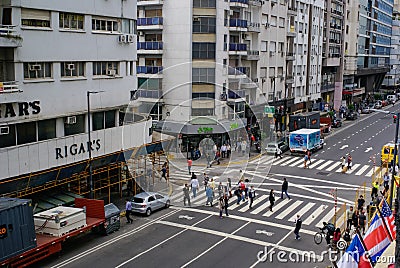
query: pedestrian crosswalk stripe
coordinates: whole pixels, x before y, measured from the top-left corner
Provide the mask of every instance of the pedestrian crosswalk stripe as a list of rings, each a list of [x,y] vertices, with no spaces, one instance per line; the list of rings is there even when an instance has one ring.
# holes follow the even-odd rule
[[[290,166],[292,167],[297,166],[302,163],[304,163],[304,160],[301,158],[299,159],[295,162],[289,165]]]
[[[259,213],[268,207],[269,207],[270,203],[268,202],[269,201],[265,202],[260,206],[250,212],[252,214],[257,214]]]
[[[365,171],[366,170],[371,166],[368,165],[364,165],[359,171],[355,173],[355,175],[359,175],[358,176],[363,174]]]
[[[197,195],[196,198],[191,200],[194,205],[200,205],[205,204],[205,203],[207,200],[206,194],[204,190],[202,193]]]
[[[277,165],[281,163],[282,162],[284,162],[288,160],[288,157],[283,157],[283,158],[278,160],[274,159],[273,165]],[[289,159],[291,159],[290,157]]]
[[[323,222],[328,222],[326,223],[330,222],[333,217],[335,213],[334,209],[331,209],[315,226],[318,227],[323,227]]]
[[[301,217],[311,209],[311,208],[316,204],[311,202],[309,203],[308,203],[304,206],[296,213],[295,214],[293,217],[289,217],[288,221],[293,221],[295,219],[296,215],[300,215]]]
[[[317,166],[321,163],[325,161],[323,160],[318,160],[315,162],[314,160],[312,164],[308,165],[309,168],[313,168]],[[308,161],[307,164],[309,163]]]
[[[302,201],[298,200],[296,201],[292,204],[285,210],[280,213],[280,214],[276,216],[276,219],[282,219],[284,218],[295,209],[304,202]]]
[[[279,165],[283,166],[288,165],[290,163],[294,161],[296,161],[297,158],[292,158],[288,159],[284,162]]]
[[[263,161],[259,163],[265,165],[271,164],[274,160],[275,159],[273,159],[267,159],[267,161]]]
[[[312,212],[312,213],[307,219],[303,221],[303,224],[308,225],[310,225],[316,218],[317,217],[322,213],[324,212],[327,207],[326,205],[320,205],[319,208],[318,208]]]
[[[238,203],[237,205],[237,199],[236,201],[235,199],[236,203],[234,203],[234,204],[230,206],[231,211],[232,210],[236,209],[236,208],[241,206],[241,205],[246,203],[247,202],[240,201],[239,205]]]
[[[355,164],[350,168],[352,169],[348,169],[347,173],[349,174],[353,173],[355,169],[356,169],[361,165],[359,164]]]
[[[342,170],[343,170],[341,166],[334,172],[340,173],[338,172],[342,172]]]
[[[371,170],[366,174],[365,175],[365,176],[369,177],[373,175],[375,168],[371,168]]]
[[[338,165],[342,165],[341,164],[340,162],[336,162],[334,163],[329,167],[325,170],[327,171],[331,171],[337,167]]]
[[[316,168],[316,169],[321,170],[325,168],[325,167],[329,165],[334,161],[329,160],[327,161],[321,165]]]
[[[252,205],[253,207],[257,205],[259,203],[266,199],[269,196],[265,195],[260,196],[259,198],[255,199]],[[240,212],[247,212],[245,211],[249,210],[249,206],[245,205],[247,206],[242,207],[244,208],[239,209]],[[250,203],[250,200],[249,201]]]
[[[275,213],[278,210],[283,207],[291,200],[288,199],[286,199],[282,201],[275,205],[272,209],[272,211],[268,211],[261,216],[263,216],[268,217]]]

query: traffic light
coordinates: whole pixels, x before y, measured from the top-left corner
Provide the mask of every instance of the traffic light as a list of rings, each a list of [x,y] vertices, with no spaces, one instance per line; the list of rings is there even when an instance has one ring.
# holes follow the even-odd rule
[[[393,123],[396,123],[397,121],[397,115],[393,115]]]

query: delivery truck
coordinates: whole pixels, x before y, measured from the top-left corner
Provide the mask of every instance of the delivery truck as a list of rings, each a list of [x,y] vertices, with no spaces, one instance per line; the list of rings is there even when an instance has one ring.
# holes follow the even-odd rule
[[[291,153],[304,153],[308,150],[313,151],[323,148],[324,141],[321,137],[321,133],[320,129],[302,129],[291,132],[289,136],[289,148]]]
[[[304,112],[306,113],[301,113],[289,116],[289,130],[290,132],[305,128],[310,129],[319,129],[320,127],[320,113],[318,112]]]

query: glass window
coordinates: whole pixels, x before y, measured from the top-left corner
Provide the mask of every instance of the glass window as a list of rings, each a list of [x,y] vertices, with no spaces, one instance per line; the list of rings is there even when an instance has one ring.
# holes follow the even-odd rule
[[[100,129],[104,129],[104,112],[94,112],[96,113],[92,113],[92,127],[93,131],[100,130]]]
[[[23,144],[34,142],[36,142],[36,122],[30,122],[26,123],[16,124],[17,130],[17,143],[18,145]]]
[[[214,109],[212,108],[192,108],[192,116],[210,116],[214,115]]]
[[[50,11],[33,9],[28,9],[22,8],[21,11],[21,22],[22,26],[35,27],[46,28],[50,28],[51,24],[51,15]]]
[[[193,68],[192,71],[192,83],[204,83],[215,84],[215,69],[213,68]]]
[[[214,17],[197,17],[193,19],[193,33],[215,33],[216,31],[216,18]]]
[[[215,54],[216,44],[214,43],[201,43],[193,42],[192,58],[195,59],[215,59]]]
[[[73,135],[83,133],[85,133],[85,116],[83,115],[78,115],[74,116],[70,116],[75,118],[76,123],[68,122],[68,117],[65,118],[64,125],[64,132],[65,136]]]
[[[115,32],[120,33],[121,31],[121,27],[117,20],[112,18],[93,18],[92,21],[92,30],[95,31],[99,31],[108,32],[110,33]]]
[[[29,79],[45,79],[52,78],[52,63],[46,62],[32,62],[30,63],[24,63],[24,79],[28,80]]]
[[[0,148],[2,148],[16,145],[16,140],[15,125],[8,125],[4,126],[0,126],[6,128],[8,127],[8,134],[2,134],[0,140]],[[6,131],[6,129],[3,130]]]
[[[80,14],[77,14],[60,12],[59,15],[59,25],[60,29],[73,30],[83,30],[84,28],[84,15]]]
[[[84,77],[85,75],[85,63],[83,62],[61,62],[61,77],[65,78],[70,77]]]
[[[56,120],[54,119],[48,119],[50,120],[46,120],[38,121],[38,140],[41,141],[43,140],[52,139],[56,137]]]
[[[93,62],[93,75],[96,76],[104,76],[106,75],[111,77],[117,75],[119,75],[119,62]]]
[[[196,8],[216,8],[216,0],[193,0],[193,7]]]
[[[113,110],[109,111],[106,111],[105,114],[105,128],[110,128],[115,127],[115,111]]]

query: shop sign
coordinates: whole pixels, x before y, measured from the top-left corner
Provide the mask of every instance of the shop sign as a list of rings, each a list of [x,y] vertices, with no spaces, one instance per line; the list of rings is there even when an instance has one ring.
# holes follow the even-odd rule
[[[213,128],[211,127],[199,127],[197,131],[199,135],[200,134],[206,134],[211,133],[213,132]]]
[[[56,159],[59,159],[66,158],[70,155],[72,156],[85,153],[89,151],[89,150],[94,151],[98,151],[101,147],[100,139],[99,139],[89,142],[82,142],[79,144],[74,144],[67,146],[55,148],[56,154]]]

